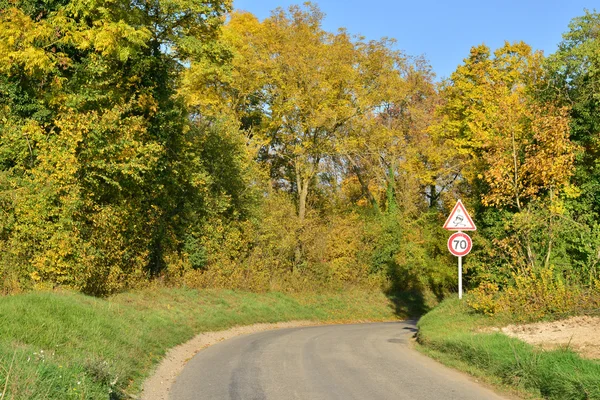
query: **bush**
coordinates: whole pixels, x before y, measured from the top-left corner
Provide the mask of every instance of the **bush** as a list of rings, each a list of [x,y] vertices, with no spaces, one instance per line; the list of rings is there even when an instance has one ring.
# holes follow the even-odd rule
[[[584,288],[579,285],[571,284],[564,278],[557,273],[553,267],[536,270],[528,269],[522,274],[513,274],[513,282],[501,291],[496,283],[482,282],[479,287],[469,293],[468,304],[471,308],[478,312],[489,315],[501,313],[511,314],[516,320],[531,321],[554,316],[565,315],[573,313],[583,313],[589,310],[596,308],[600,305],[600,291],[596,285],[589,288]]]

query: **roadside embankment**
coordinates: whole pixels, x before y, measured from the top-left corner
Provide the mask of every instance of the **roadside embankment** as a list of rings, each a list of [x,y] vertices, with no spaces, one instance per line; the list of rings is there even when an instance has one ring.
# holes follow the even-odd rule
[[[491,383],[510,388],[525,397],[565,400],[576,399],[600,399],[600,361],[584,359],[567,347],[553,350],[546,350],[501,333],[496,329],[513,322],[506,318],[485,316],[474,312],[464,303],[455,298],[443,302],[419,321],[418,343],[421,350],[446,364],[459,368]]]
[[[189,340],[200,332],[221,331],[237,326],[298,320],[324,322],[379,321],[397,319],[398,308],[381,292],[352,291],[321,294],[310,293],[298,294],[265,293],[260,294],[222,290],[155,289],[123,293],[104,300],[70,292],[34,293],[0,298],[0,400],[73,399],[115,399],[134,398],[139,394],[143,382],[163,359],[170,349]]]

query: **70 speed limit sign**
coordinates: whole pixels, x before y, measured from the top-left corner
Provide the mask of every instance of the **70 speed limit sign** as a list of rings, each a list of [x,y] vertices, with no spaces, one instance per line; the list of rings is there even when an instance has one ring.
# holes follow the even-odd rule
[[[468,230],[475,231],[476,227],[461,200],[458,200],[452,211],[446,221],[443,228],[452,231],[458,231],[450,236],[448,243],[448,249],[453,255],[458,257],[458,295],[459,299],[462,299],[463,290],[462,289],[462,258],[470,252],[472,247],[472,241],[470,237],[461,231]]]
[[[461,257],[467,255],[471,251],[472,247],[472,241],[470,237],[466,234],[462,232],[456,232],[449,237],[448,244],[448,248],[451,253],[457,257]]]

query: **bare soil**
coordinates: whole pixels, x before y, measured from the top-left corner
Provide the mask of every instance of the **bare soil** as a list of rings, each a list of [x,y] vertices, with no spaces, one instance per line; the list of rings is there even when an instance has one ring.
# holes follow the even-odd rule
[[[222,341],[236,336],[269,330],[296,327],[320,325],[318,322],[311,321],[292,321],[272,324],[257,324],[246,326],[235,327],[225,331],[203,333],[198,335],[191,340],[170,350],[159,365],[153,374],[144,382],[141,400],[168,400],[169,396],[169,391],[176,378],[182,370],[186,363],[197,353],[201,350]]]
[[[578,353],[583,357],[593,359],[600,359],[600,317],[580,316],[558,321],[550,322],[544,322],[522,325],[509,325],[500,330],[509,336],[518,338],[528,343],[540,346],[545,349],[568,348]]]

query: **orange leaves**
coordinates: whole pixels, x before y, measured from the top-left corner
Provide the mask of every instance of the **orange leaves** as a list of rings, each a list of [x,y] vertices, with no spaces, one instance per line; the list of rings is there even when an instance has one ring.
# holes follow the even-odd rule
[[[463,175],[472,182],[478,176],[487,184],[488,190],[481,194],[483,205],[502,207],[509,206],[521,208],[523,202],[536,198],[549,191],[560,191],[567,183],[572,173],[575,147],[569,140],[568,110],[550,104],[538,104],[530,94],[531,88],[544,80],[542,53],[532,52],[530,46],[522,43],[506,44],[495,52],[493,59],[485,45],[472,49],[470,58],[452,75],[452,82],[442,91],[447,101],[441,111],[444,120],[437,131],[447,138],[457,153],[463,157],[464,166]]]
[[[532,142],[526,149],[526,163],[527,179],[531,186],[530,192],[533,196],[533,188],[540,190],[561,190],[573,173],[576,145],[569,140],[569,110],[551,105],[542,106],[532,105],[529,109],[532,115],[530,128],[532,136]]]
[[[491,189],[482,196],[482,204],[501,207],[509,205],[518,206],[517,202],[537,198],[542,194],[552,190],[556,195],[567,184],[573,172],[576,146],[569,140],[568,110],[548,104],[544,105],[531,103],[522,109],[513,125],[509,135],[498,134],[489,143],[482,155],[488,169],[483,173],[484,179]],[[512,125],[506,125],[507,131]],[[503,120],[510,118],[505,116]]]

